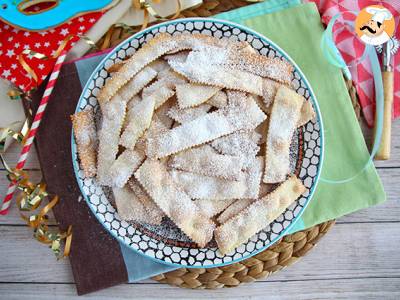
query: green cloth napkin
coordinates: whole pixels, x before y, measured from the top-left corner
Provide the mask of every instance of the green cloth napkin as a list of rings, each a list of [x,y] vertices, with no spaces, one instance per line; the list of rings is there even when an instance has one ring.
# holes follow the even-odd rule
[[[319,13],[314,3],[300,4],[300,0],[271,0],[258,4],[252,5],[217,15],[216,18],[232,21],[246,26],[262,34],[278,45],[292,57],[309,81],[318,101],[321,111],[324,126],[325,144],[325,152],[321,178],[330,179],[338,180],[352,176],[362,169],[370,156],[358,122],[340,69],[329,64],[320,50],[320,41],[324,29],[320,20]],[[373,164],[371,164],[351,182],[340,184],[331,184],[320,181],[313,197],[301,218],[291,230],[292,233],[312,226],[379,203],[385,201],[386,196],[380,179]]]

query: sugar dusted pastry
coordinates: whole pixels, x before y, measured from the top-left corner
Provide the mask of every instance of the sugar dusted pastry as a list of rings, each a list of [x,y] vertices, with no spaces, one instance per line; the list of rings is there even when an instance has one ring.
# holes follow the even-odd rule
[[[223,211],[235,201],[236,200],[229,200],[231,199],[225,200],[205,199],[201,200],[194,200],[194,202],[199,209],[201,211],[207,216],[211,218]]]
[[[132,57],[128,59],[122,67],[118,71],[114,73],[112,77],[103,88],[98,96],[99,101],[103,101],[104,102],[110,100],[117,92],[117,91],[147,65],[169,51],[177,47],[178,45],[177,41],[171,38],[166,34],[160,34],[151,40],[144,46],[137,51]]]
[[[172,60],[181,62],[185,62],[190,51],[179,51],[179,52],[172,54],[168,54],[163,57],[166,61]]]
[[[304,125],[311,120],[315,118],[315,112],[313,108],[312,103],[309,101],[305,101],[305,98],[303,104],[301,108],[300,115],[299,119],[297,123],[297,127],[303,126]]]
[[[263,92],[263,84],[262,77],[243,71],[230,69],[220,65],[209,65],[209,57],[213,55],[214,52],[206,53],[208,52],[191,52],[185,62],[180,62],[172,60],[168,61],[173,70],[187,78],[191,82],[193,83],[209,85],[217,87],[238,90],[255,94],[261,96]]]
[[[129,149],[125,149],[119,156],[112,164],[109,171],[111,180],[112,180],[112,185],[121,188],[123,188],[129,179],[144,160],[145,156],[143,152],[138,151]]]
[[[183,124],[170,130],[164,134],[153,138],[149,138],[147,146],[147,155],[153,158],[161,158],[197,145],[202,144],[238,130],[249,130],[253,129],[260,123],[265,120],[266,116],[251,99],[247,98],[240,105],[234,106],[228,106],[211,113],[209,113],[192,121]]]
[[[175,94],[175,92],[173,88],[173,84],[168,83],[164,80],[158,80],[144,90],[143,89],[142,98],[144,100],[150,100],[154,101],[155,105],[155,109],[159,108],[161,106],[169,99]]]
[[[96,153],[97,139],[96,128],[95,130],[93,111],[86,110],[77,113],[71,116],[72,123],[75,137],[77,145],[79,157],[85,176],[92,177],[96,175]]]
[[[156,116],[166,128],[170,129],[174,123],[174,119],[168,114],[168,112],[172,107],[176,105],[176,98],[177,97],[173,96],[170,98],[159,107],[156,110],[153,117],[153,120]]]
[[[183,109],[197,106],[205,102],[217,93],[221,88],[210,86],[206,86],[198,84],[189,83],[185,83],[176,85],[176,91],[179,108]]]
[[[113,189],[113,193],[118,213],[124,220],[131,221],[141,222],[146,220],[146,212],[144,207],[142,203],[138,199],[134,193],[127,187],[122,188],[114,187]]]
[[[228,100],[227,96],[225,92],[220,90],[207,101],[207,104],[211,105],[217,108],[221,108],[227,105],[228,104]]]
[[[242,198],[257,198],[259,194],[260,186],[260,184],[262,180],[262,176],[264,168],[264,157],[262,156],[257,156],[259,157],[251,158],[249,156],[247,166],[245,170],[246,175],[245,177],[247,189]]]
[[[162,164],[155,160],[147,159],[139,169],[135,173],[135,177],[145,189],[155,202],[172,221],[189,237],[201,247],[204,247],[212,238],[215,225],[208,217],[201,213],[190,197],[177,185],[173,181],[168,172]]]
[[[153,117],[152,121],[149,128],[145,132],[142,137],[138,140],[135,146],[135,149],[144,153],[146,152],[147,145],[147,141],[149,137],[160,135],[168,130],[168,128],[159,117],[158,117],[156,113]]]
[[[254,202],[258,200],[254,199],[238,199],[240,200],[235,200],[235,202],[230,205],[219,215],[217,219],[218,223],[222,224],[224,223],[233,217],[239,214],[241,211]]]
[[[168,111],[167,114],[170,118],[181,124],[191,121],[206,114],[211,109],[211,105],[207,104],[208,103],[204,103],[195,107],[182,109],[177,105],[172,106]]]
[[[135,146],[138,139],[144,134],[145,130],[149,128],[152,118],[154,112],[155,104],[154,100],[151,98],[147,99],[143,99],[140,103],[139,101],[132,109],[132,113],[128,116],[132,118],[127,120],[128,124],[123,132],[120,140],[120,144],[125,147],[132,150]]]
[[[129,122],[132,118],[134,118],[135,113],[136,113],[134,109],[133,109],[138,103],[142,101],[141,97],[139,95],[135,95],[128,101],[126,109],[126,117],[125,117],[123,125],[122,130],[125,130]]]
[[[285,61],[278,58],[272,58],[254,53],[251,53],[242,51],[240,54],[234,52],[230,53],[226,63],[229,67],[254,74],[262,77],[272,79],[275,81],[287,84],[289,84],[291,80],[291,76],[293,69],[292,65]]]
[[[97,182],[112,189],[117,210],[122,219],[139,223],[146,228],[147,224],[158,225],[157,229],[163,230],[172,223],[200,247],[206,247],[214,236],[221,253],[226,253],[246,241],[254,234],[269,224],[306,190],[300,180],[291,175],[288,180],[290,144],[297,127],[302,126],[316,116],[311,103],[290,89],[293,67],[285,60],[262,56],[247,42],[216,38],[200,34],[185,34],[174,36],[162,33],[149,41],[128,59],[109,69],[112,77],[105,83],[98,96],[101,116],[95,120],[91,112],[79,112],[72,119],[81,165],[87,177],[97,175]],[[97,147],[96,130],[99,142]],[[219,224],[217,230],[214,220]]]
[[[168,63],[165,60],[161,59],[156,59],[156,60],[152,62],[149,66],[150,67],[156,71],[158,73],[162,72],[170,68],[169,67]]]
[[[125,85],[117,92],[121,97],[124,101],[128,102],[129,101],[135,96],[148,84],[157,76],[157,72],[153,69],[150,67],[146,67],[137,74]]]
[[[246,168],[243,172],[240,180],[229,180],[216,177],[207,176],[190,172],[176,170],[174,169],[170,170],[170,174],[174,181],[179,185],[194,199],[217,199],[215,201],[227,199],[236,199],[257,198],[259,193],[259,185],[260,185],[263,167],[263,157],[250,159]]]
[[[143,205],[147,214],[146,213],[146,218],[143,222],[151,224],[161,224],[162,219],[165,215],[162,210],[161,210],[144,190],[141,186],[138,181],[133,178],[128,181],[129,186],[136,196],[137,198]]]
[[[301,108],[304,102],[304,98],[299,95],[294,91],[283,85],[278,90],[274,100],[270,118],[266,143],[265,166],[265,171],[263,179],[264,183],[277,183],[285,180],[286,177],[289,172],[290,163],[289,159],[290,147],[290,143],[297,126],[300,115]]]
[[[182,187],[189,196],[194,199],[215,199],[215,201],[230,199],[234,199],[243,198],[243,195],[247,192],[246,181],[243,179],[238,181],[234,180],[229,180],[216,177],[212,177],[194,173],[172,169],[170,174],[176,184]]]
[[[240,132],[239,131],[219,138],[212,141],[211,144],[216,150],[223,154],[237,156],[246,156],[255,157],[261,148],[257,145],[261,138],[261,135],[254,131]]]
[[[270,106],[274,99],[278,89],[281,84],[280,84],[277,82],[268,78],[264,78],[263,81],[263,89],[262,98],[264,106],[267,108]]]
[[[102,104],[102,121],[101,128],[99,132],[99,142],[97,168],[97,178],[100,184],[110,186],[112,185],[112,180],[109,173],[109,170],[117,156],[120,135],[126,112],[127,101],[126,101],[118,95],[116,95],[109,101]]]
[[[169,164],[170,167],[181,170],[213,177],[219,177],[230,180],[238,180],[242,179],[244,175],[242,171],[245,167],[245,158],[242,156],[237,156],[223,155],[216,153],[214,149],[208,145],[183,151],[171,157]]]
[[[278,187],[275,191],[260,199],[251,204],[237,215],[229,219],[215,230],[215,238],[220,252],[224,254],[228,253],[236,247],[245,242],[256,233],[267,226],[288,208],[306,189],[298,178],[292,176]]]

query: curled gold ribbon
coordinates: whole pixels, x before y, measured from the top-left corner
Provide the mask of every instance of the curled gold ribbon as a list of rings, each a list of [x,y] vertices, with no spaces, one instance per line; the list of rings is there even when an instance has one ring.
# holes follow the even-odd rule
[[[72,237],[72,226],[69,226],[66,232],[61,232],[57,229],[50,229],[48,225],[48,218],[47,213],[59,202],[59,196],[54,196],[38,213],[34,213],[40,206],[45,198],[49,196],[46,190],[46,185],[43,183],[35,184],[31,182],[27,173],[23,170],[10,168],[3,157],[0,153],[0,160],[7,172],[7,178],[12,182],[16,182],[17,187],[20,191],[17,197],[17,205],[22,219],[26,222],[28,226],[34,229],[34,236],[40,243],[50,244],[50,247],[58,259],[69,255],[71,247]],[[68,44],[73,38],[78,37],[86,41],[90,45],[94,47],[95,43],[87,37],[82,36],[68,35],[62,42],[55,52],[49,57],[41,53],[28,49],[23,50],[18,57],[18,61],[25,70],[37,84],[38,80],[37,75],[23,57],[27,55],[44,60],[51,58],[58,58]],[[28,120],[26,120],[21,131],[17,132],[11,129],[12,124],[4,128],[0,128],[0,152],[4,153],[5,140],[9,137],[11,137],[23,144],[29,129],[29,125]],[[10,90],[7,95],[13,100],[21,99],[21,92],[14,90]],[[61,254],[61,241],[65,240],[64,250]],[[24,95],[29,97],[29,94]]]
[[[72,40],[72,39],[77,36],[73,35],[68,35],[62,42],[55,52],[54,53],[54,54],[49,57],[44,54],[34,51],[30,49],[26,49],[21,52],[18,57],[19,62],[23,68],[28,74],[34,80],[37,85],[38,81],[38,77],[34,70],[32,69],[26,61],[24,57],[25,56],[30,56],[38,59],[45,60],[52,58],[54,59],[59,57],[62,52],[68,44],[68,42]]]
[[[10,181],[17,183],[17,187],[20,192],[17,196],[16,201],[20,214],[21,218],[25,221],[28,226],[34,230],[34,236],[40,243],[49,244],[51,249],[58,259],[69,255],[71,246],[72,236],[72,226],[69,226],[66,232],[61,232],[56,228],[48,226],[49,219],[47,214],[59,201],[59,197],[56,195],[36,213],[43,202],[43,200],[49,196],[48,192],[46,190],[46,184],[42,182],[35,184],[30,181],[28,173],[23,170],[10,168],[4,159],[4,158],[0,153],[0,160],[7,172],[7,176]],[[62,245],[61,241],[65,239],[64,250],[65,251],[61,252]]]
[[[148,0],[133,0],[132,2],[134,7],[137,9],[143,10],[144,16],[144,20],[142,25],[141,30],[145,29],[148,25],[149,21],[149,15],[150,15],[159,21],[163,21],[175,19],[180,15],[181,11],[181,4],[180,0],[176,0],[177,8],[176,6],[176,11],[174,15],[170,17],[163,17],[159,15],[149,2]],[[152,2],[157,3],[157,4],[161,2],[161,0],[155,0]]]
[[[0,152],[4,152],[5,150],[5,144],[8,137],[10,137],[20,143],[23,143],[27,133],[28,133],[29,127],[29,123],[27,119],[23,122],[23,126],[22,128],[19,132],[12,129],[11,128],[22,123],[21,121],[17,121],[10,124],[5,127],[0,127]]]
[[[29,214],[25,213],[33,212],[39,208],[45,198],[49,196],[46,190],[46,184],[42,182],[38,184],[34,184],[30,181],[27,173],[22,170],[14,170],[10,178],[18,181],[18,189],[22,191],[17,195],[17,207],[19,208],[21,218],[25,221],[28,226],[34,230],[34,236],[40,243],[49,244],[51,249],[58,259],[69,255],[72,241],[72,225],[69,226],[66,232],[61,232],[57,229],[51,228],[48,225],[49,220],[48,213],[59,201],[59,197],[56,195],[44,206],[37,213]],[[64,250],[61,254],[61,241],[65,240]]]
[[[20,100],[21,98],[22,93],[19,91],[15,89],[12,89],[8,91],[7,94],[11,100]]]

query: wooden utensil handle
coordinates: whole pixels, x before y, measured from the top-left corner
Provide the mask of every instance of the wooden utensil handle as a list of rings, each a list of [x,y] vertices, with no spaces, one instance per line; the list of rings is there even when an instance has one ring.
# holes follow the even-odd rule
[[[385,71],[382,73],[384,93],[384,107],[382,137],[379,149],[376,155],[375,154],[375,159],[380,160],[387,160],[390,158],[391,138],[391,123],[392,117],[393,95],[394,91],[393,84],[394,86],[393,72]]]

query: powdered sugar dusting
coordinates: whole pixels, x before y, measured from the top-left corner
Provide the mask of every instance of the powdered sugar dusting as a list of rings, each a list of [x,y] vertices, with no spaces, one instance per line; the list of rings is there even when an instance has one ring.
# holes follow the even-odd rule
[[[210,110],[211,106],[212,105],[206,104],[205,103],[196,107],[190,108],[182,109],[177,105],[172,106],[169,110],[168,109],[167,115],[174,120],[182,124],[196,119],[204,115]]]
[[[258,141],[261,139],[261,135],[254,131],[248,131],[246,132],[235,132],[231,134],[214,140],[210,143],[215,149],[221,153],[228,155],[239,156],[244,156],[255,157],[261,148],[258,145]]]
[[[231,105],[200,117],[192,121],[183,124],[170,130],[164,134],[153,138],[149,138],[147,148],[147,155],[151,157],[164,157],[177,152],[212,140],[235,131],[243,129],[249,130],[253,129],[267,117],[252,100],[247,97],[246,101],[236,106]]]
[[[112,187],[120,216],[159,236],[186,241],[194,241],[201,247],[215,245],[209,242],[213,236],[215,225],[211,218],[225,225],[240,215],[247,215],[236,226],[236,230],[243,231],[243,236],[261,224],[251,220],[245,221],[252,206],[263,195],[269,196],[276,185],[260,184],[265,164],[271,157],[265,144],[268,123],[266,119],[272,106],[278,90],[284,88],[290,78],[291,65],[282,60],[262,57],[246,42],[238,42],[228,39],[219,39],[197,34],[170,37],[164,34],[153,40],[122,64],[100,93],[99,100],[103,116],[99,135],[101,144],[98,149],[98,178],[100,184]],[[276,119],[295,122],[293,126],[301,125],[315,116],[311,105],[303,99],[299,121],[294,121],[295,115],[274,111],[275,124],[269,125],[276,139],[272,143],[275,148],[287,136],[282,133],[288,125],[276,126]],[[85,130],[77,138],[79,155],[86,153],[79,144],[92,147],[96,132]],[[286,157],[287,152],[296,157],[291,158],[287,155],[291,169],[295,167],[298,140],[294,138],[290,146],[290,135],[285,141],[287,148],[280,155]],[[229,247],[223,244],[230,242],[228,236],[219,231],[217,239],[223,252]],[[265,168],[265,174],[276,172],[275,166]],[[267,158],[260,156],[266,149]],[[118,147],[118,140],[122,146]]]
[[[208,144],[200,147],[187,150],[172,156],[168,165],[173,168],[182,170],[213,177],[219,177],[230,180],[240,180],[243,176],[242,169],[245,169],[246,159],[244,156],[233,156],[217,154]]]
[[[281,86],[278,91],[273,104],[266,143],[265,170],[263,181],[266,183],[276,183],[284,180],[289,172],[290,162],[289,156],[290,154],[290,142],[295,131],[300,114],[300,110],[304,100],[295,92],[284,86]]]

